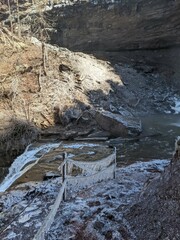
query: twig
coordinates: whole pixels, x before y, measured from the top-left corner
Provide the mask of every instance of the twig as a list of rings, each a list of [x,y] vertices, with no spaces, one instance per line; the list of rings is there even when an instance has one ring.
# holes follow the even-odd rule
[[[51,126],[52,124],[52,123],[42,112],[41,115]]]

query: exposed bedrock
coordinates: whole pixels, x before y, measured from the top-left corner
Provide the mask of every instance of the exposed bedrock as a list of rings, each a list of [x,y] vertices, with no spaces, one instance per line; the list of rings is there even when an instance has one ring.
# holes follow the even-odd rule
[[[74,50],[92,51],[96,50],[117,51],[124,49],[149,49],[166,48],[180,45],[180,1],[176,0],[120,0],[118,1],[101,1],[81,2],[70,5],[54,5],[53,9],[45,13],[45,17],[48,22],[48,28],[51,42]]]
[[[98,112],[95,114],[95,118],[99,126],[104,130],[110,133],[110,135],[116,137],[123,136],[123,137],[128,135],[133,136],[139,135],[142,131],[142,129],[141,122],[135,118],[131,117],[123,116],[119,114],[115,114],[107,111],[100,111],[102,112]]]

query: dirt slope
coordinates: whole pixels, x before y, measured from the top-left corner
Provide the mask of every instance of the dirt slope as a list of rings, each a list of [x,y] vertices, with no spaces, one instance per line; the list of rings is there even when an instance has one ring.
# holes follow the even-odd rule
[[[0,94],[1,100],[0,107],[1,111],[0,118],[0,124],[4,124],[13,117],[15,117],[31,121],[38,126],[45,127],[54,124],[54,108],[58,106],[60,110],[65,106],[69,107],[81,103],[84,105],[90,105],[92,100],[90,96],[90,91],[96,91],[100,89],[104,95],[108,94],[111,88],[110,84],[107,82],[111,80],[115,84],[122,86],[123,85],[119,76],[114,71],[107,62],[99,60],[91,56],[81,53],[74,53],[62,48],[53,47],[49,45],[45,45],[45,50],[43,55],[42,52],[42,44],[34,39],[33,41],[38,43],[33,44],[28,41],[24,44],[16,43],[16,45],[12,42],[11,47],[8,40],[0,43],[0,52],[1,56],[0,63],[0,73],[1,89]]]

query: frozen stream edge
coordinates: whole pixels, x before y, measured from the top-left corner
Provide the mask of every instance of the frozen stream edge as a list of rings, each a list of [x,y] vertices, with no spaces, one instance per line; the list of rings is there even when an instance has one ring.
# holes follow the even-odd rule
[[[31,145],[27,146],[27,147],[23,154],[16,158],[9,169],[9,173],[8,174],[0,185],[0,193],[4,192],[21,176],[36,164],[43,155],[47,153],[52,149],[59,147],[59,145],[62,143],[58,143],[56,144],[45,144],[35,148],[31,149]],[[33,162],[27,166],[24,168],[25,164],[26,165],[31,162]],[[39,156],[35,156],[38,154],[39,154]]]

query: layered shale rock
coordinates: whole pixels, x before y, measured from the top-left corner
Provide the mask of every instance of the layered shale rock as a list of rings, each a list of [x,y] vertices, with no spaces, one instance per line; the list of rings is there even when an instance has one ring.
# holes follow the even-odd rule
[[[107,0],[102,1],[90,0],[83,1],[71,0],[62,1],[58,0],[50,1],[48,6],[48,1],[19,1],[19,11],[15,2],[11,1],[11,17],[6,1],[2,0],[0,2],[0,10],[1,8],[0,19],[4,25],[9,25],[12,20],[14,31],[18,32],[17,16],[19,12],[22,33],[27,34],[34,34],[43,40],[45,39],[51,43],[55,44],[75,50],[98,51],[96,50],[116,51],[124,49],[151,49],[164,48],[178,46],[180,43],[180,2],[175,0],[115,0],[117,1]]]
[[[47,22],[47,30],[49,33],[51,43],[54,43],[75,50],[82,50],[91,51],[104,50],[115,51],[123,49],[144,49],[163,48],[180,45],[180,2],[172,0],[155,0],[151,1],[141,0],[120,0],[118,1],[96,1],[78,2],[55,5],[52,9],[44,14],[44,18]]]

